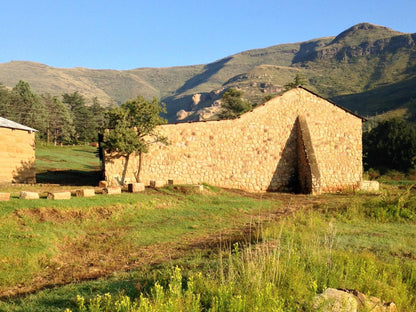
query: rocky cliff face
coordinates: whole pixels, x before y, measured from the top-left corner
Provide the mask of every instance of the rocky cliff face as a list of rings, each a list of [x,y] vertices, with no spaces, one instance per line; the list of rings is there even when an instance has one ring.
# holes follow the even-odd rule
[[[367,42],[363,42],[358,45],[348,46],[337,46],[337,44],[332,44],[326,47],[316,51],[310,61],[318,60],[322,60],[334,58],[339,61],[344,61],[356,57],[360,57],[370,55],[381,54],[385,52],[395,53],[398,49],[402,48],[407,49],[416,47],[416,33],[414,34],[407,34],[379,40]]]
[[[408,49],[416,47],[416,34],[403,34],[392,30],[386,27],[378,26],[366,23],[362,23],[352,27],[338,35],[333,40],[326,44],[318,44],[313,41],[302,44],[301,48],[294,59],[294,63],[309,62],[331,59],[335,59],[338,61],[344,61],[356,57],[379,54],[386,52],[395,53],[399,49]]]

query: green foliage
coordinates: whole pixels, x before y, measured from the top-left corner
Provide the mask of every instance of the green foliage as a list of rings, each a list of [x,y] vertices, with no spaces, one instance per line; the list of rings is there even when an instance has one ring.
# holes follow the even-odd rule
[[[112,109],[107,113],[110,130],[105,132],[104,135],[102,146],[108,153],[112,153],[113,155],[126,157],[126,169],[127,167],[130,154],[134,153],[138,153],[140,157],[139,166],[135,175],[138,182],[140,178],[141,162],[141,153],[147,153],[149,144],[160,142],[166,144],[168,143],[166,137],[159,135],[156,129],[157,126],[166,123],[166,120],[159,115],[163,112],[166,112],[164,104],[159,102],[156,97],[151,101],[146,100],[141,95],[136,98],[128,101],[117,108]]]
[[[67,93],[63,94],[63,103],[70,108],[71,115],[75,129],[73,137],[76,143],[81,142],[93,142],[97,141],[98,136],[98,132],[103,129],[105,125],[104,118],[105,110],[100,107],[99,103],[95,99],[92,106],[86,106],[86,99],[82,95],[77,92],[74,92],[70,94]]]
[[[397,119],[392,119],[381,122],[373,129],[363,134],[363,141],[364,163],[366,168],[373,168],[385,172],[389,169],[393,169],[405,172],[412,168],[415,164],[416,150],[416,131],[403,120]]]
[[[33,93],[28,83],[20,80],[12,90],[10,94],[10,104],[12,108],[10,118],[14,121],[41,131],[41,133],[45,131],[48,118],[49,117],[46,109],[40,98],[37,94]]]
[[[32,91],[28,83],[20,80],[10,92],[0,84],[0,116],[33,128],[38,130],[37,137],[49,143],[51,141],[55,144],[64,144],[97,141],[98,131],[104,129],[106,122],[104,118],[105,109],[101,107],[97,100],[93,100],[92,106],[86,106],[84,97],[77,92],[63,95],[63,102],[60,101],[59,97],[48,94],[38,95]]]
[[[12,117],[12,109],[10,101],[10,94],[9,92],[4,85],[0,84],[0,116],[4,118],[8,118],[11,119]]]
[[[284,85],[284,90],[287,91],[291,89],[295,88],[299,86],[307,84],[307,82],[305,78],[299,74],[296,74],[296,75],[293,80],[293,81],[288,83]]]
[[[135,129],[128,126],[126,120],[120,119],[115,128],[105,133],[103,142],[102,147],[109,152],[115,152],[119,155],[126,157],[134,152],[146,151],[147,147],[144,140],[139,137],[136,132]]]
[[[42,95],[41,99],[48,113],[49,117],[47,121],[46,132],[46,141],[48,145],[52,138],[54,145],[61,144],[66,144],[71,143],[75,133],[73,122],[69,108],[58,99],[58,97],[53,97],[50,95]]]
[[[219,116],[222,119],[231,119],[235,118],[248,111],[252,109],[251,103],[247,101],[242,99],[243,92],[234,88],[230,88],[222,94],[222,110]]]

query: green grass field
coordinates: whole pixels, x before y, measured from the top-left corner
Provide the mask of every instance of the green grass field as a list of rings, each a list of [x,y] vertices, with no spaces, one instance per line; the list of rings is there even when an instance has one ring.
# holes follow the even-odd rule
[[[416,192],[411,185],[385,185],[379,194],[350,193],[313,196],[282,194],[254,194],[217,188],[206,185],[202,194],[189,186],[172,186],[156,190],[148,189],[141,194],[97,195],[93,198],[74,198],[64,201],[53,201],[43,198],[33,201],[19,200],[16,195],[22,186],[11,186],[14,192],[10,202],[0,202],[0,311],[158,311],[311,311],[314,296],[328,287],[354,289],[383,300],[395,302],[399,311],[416,311]],[[45,185],[26,186],[38,190],[53,188],[71,189],[78,186]],[[89,170],[75,166],[71,170]],[[93,157],[93,149],[87,158]]]
[[[38,144],[36,147],[36,159],[37,183],[52,183],[64,185],[89,185],[96,186],[101,177],[100,166],[100,161],[97,155],[97,148],[86,145],[70,146],[55,146],[51,145],[47,146]]]

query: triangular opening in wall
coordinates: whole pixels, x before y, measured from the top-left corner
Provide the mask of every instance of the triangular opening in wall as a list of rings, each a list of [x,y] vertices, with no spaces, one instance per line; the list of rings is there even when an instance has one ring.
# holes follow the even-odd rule
[[[296,123],[297,125],[297,174],[298,184],[297,193],[308,194],[312,193],[312,176],[311,169],[304,140],[300,123],[299,118],[298,118]]]
[[[309,194],[313,193],[315,194],[320,191],[320,173],[317,160],[315,154],[310,131],[306,119],[303,115],[299,115],[297,119],[297,166],[298,180],[299,178],[300,193]]]
[[[286,142],[279,155],[279,160],[276,167],[268,188],[267,191],[274,192],[279,192],[300,193],[300,187],[298,169],[297,150],[298,140],[298,134],[299,130],[298,121],[296,120],[293,125],[290,132]]]

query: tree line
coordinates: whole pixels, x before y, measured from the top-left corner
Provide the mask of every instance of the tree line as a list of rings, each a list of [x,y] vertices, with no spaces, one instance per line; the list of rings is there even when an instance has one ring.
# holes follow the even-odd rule
[[[87,143],[97,141],[98,132],[101,132],[106,126],[106,120],[105,115],[108,109],[101,106],[97,98],[92,98],[92,105],[86,105],[87,99],[77,92],[70,93],[66,93],[61,96],[53,96],[49,94],[43,94],[39,95],[32,91],[28,83],[24,81],[19,81],[13,89],[9,90],[4,85],[0,84],[0,116],[2,117],[33,128],[38,130],[37,138],[44,141],[48,144],[74,144]]]

